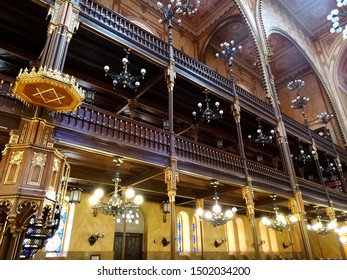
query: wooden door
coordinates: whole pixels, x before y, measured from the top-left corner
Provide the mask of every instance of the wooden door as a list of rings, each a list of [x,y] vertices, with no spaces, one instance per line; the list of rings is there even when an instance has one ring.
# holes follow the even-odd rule
[[[124,259],[127,260],[141,260],[142,258],[142,246],[143,234],[141,233],[126,233],[125,246],[125,255]],[[119,232],[115,232],[114,249],[114,258],[120,260],[122,259],[122,251],[123,233]]]

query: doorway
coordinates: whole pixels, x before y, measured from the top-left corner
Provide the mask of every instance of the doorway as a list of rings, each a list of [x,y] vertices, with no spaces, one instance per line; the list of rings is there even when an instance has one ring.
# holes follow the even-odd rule
[[[142,246],[143,234],[141,233],[126,233],[125,244],[125,250],[124,259],[127,260],[141,260],[142,258]],[[114,259],[119,260],[123,259],[122,258],[122,251],[123,233],[119,232],[115,232],[114,245]]]

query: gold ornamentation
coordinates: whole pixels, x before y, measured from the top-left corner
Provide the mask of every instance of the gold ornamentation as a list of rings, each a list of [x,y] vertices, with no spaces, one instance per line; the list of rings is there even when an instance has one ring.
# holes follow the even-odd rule
[[[21,69],[17,77],[13,90],[14,95],[23,102],[28,104],[42,106],[54,111],[63,112],[73,111],[81,104],[84,97],[84,91],[76,82],[74,77],[56,70],[48,69],[45,67],[41,67],[37,69],[33,67],[30,72],[27,68]]]
[[[204,199],[200,198],[198,199],[196,199],[196,206],[197,210],[198,208],[202,208],[203,210],[204,206]]]
[[[10,163],[10,164],[14,164],[19,165],[22,161],[24,155],[24,151],[13,151],[11,156]]]
[[[248,215],[253,215],[255,211],[255,208],[253,204],[248,204],[247,207],[247,211]]]
[[[291,213],[294,214],[298,214],[298,209],[296,201],[294,198],[292,198],[288,200],[289,206],[290,210],[291,208]]]
[[[60,164],[60,160],[56,158],[54,158],[53,168],[53,172],[58,172],[59,170]]]
[[[336,220],[334,208],[333,210],[333,207],[327,207],[326,210],[326,212],[330,220],[331,221]]]
[[[172,177],[172,173],[171,169],[167,168],[166,170],[165,168],[165,182],[167,185],[170,181],[171,183]]]
[[[42,153],[38,153],[34,152],[32,159],[32,165],[38,165],[42,167],[45,166],[47,155]]]
[[[245,201],[247,205],[252,204],[253,204],[253,198],[251,194],[251,190],[248,188],[243,188],[242,191],[243,198]]]

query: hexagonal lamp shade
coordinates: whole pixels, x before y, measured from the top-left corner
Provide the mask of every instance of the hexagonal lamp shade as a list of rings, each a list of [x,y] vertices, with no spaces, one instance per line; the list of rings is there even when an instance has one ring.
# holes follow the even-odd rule
[[[41,106],[48,108],[50,110],[60,112],[66,112],[73,111],[82,103],[84,96],[84,91],[75,81],[74,77],[60,72],[56,70],[48,69],[45,67],[41,67],[37,69],[33,67],[30,72],[28,69],[21,69],[16,79],[16,82],[13,88],[13,94],[22,101],[27,104]]]

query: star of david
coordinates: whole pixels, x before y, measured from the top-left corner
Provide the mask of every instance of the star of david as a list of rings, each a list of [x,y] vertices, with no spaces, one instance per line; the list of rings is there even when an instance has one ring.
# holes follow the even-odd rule
[[[61,103],[61,101],[60,100],[65,98],[65,96],[59,96],[56,92],[54,88],[52,88],[44,90],[37,88],[36,87],[37,93],[33,94],[33,96],[40,96],[44,102],[45,103],[47,104],[53,102],[58,102],[60,105]],[[45,95],[47,96],[44,96]]]

